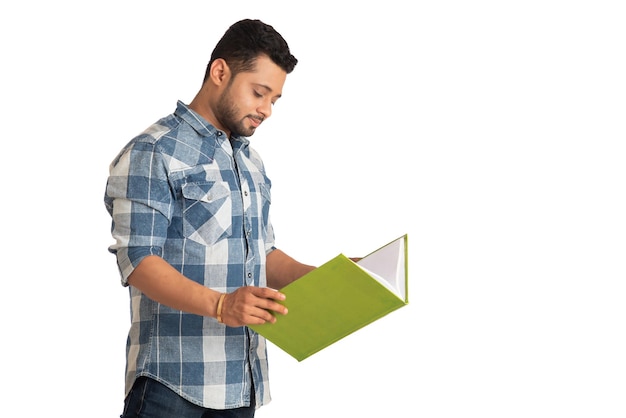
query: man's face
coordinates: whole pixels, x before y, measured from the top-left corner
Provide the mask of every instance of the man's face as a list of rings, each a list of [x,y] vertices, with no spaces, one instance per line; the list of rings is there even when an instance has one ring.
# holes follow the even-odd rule
[[[221,125],[233,135],[251,136],[262,122],[271,115],[273,104],[282,96],[282,90],[287,73],[265,56],[260,56],[257,61],[255,69],[251,72],[242,72],[230,79],[218,100],[215,111],[215,115]]]

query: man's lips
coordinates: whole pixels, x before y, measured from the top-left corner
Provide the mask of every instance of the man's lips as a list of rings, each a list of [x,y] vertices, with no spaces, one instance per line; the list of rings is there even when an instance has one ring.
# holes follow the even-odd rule
[[[263,119],[261,118],[259,118],[251,116],[249,118],[253,127],[255,128],[259,126],[263,121]]]

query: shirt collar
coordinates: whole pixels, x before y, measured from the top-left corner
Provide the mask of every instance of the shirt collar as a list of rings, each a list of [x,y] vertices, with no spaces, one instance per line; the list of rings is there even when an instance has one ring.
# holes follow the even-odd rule
[[[187,123],[200,135],[204,137],[217,137],[226,134],[216,128],[197,113],[191,109],[184,103],[182,101],[178,100],[175,114],[181,118]],[[243,147],[249,144],[249,139],[244,136],[234,135],[231,139],[234,141],[240,141]]]

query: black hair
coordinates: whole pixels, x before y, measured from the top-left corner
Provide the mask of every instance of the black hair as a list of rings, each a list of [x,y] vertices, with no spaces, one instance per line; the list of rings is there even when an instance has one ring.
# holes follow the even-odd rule
[[[219,58],[224,59],[230,68],[233,75],[241,72],[254,70],[257,58],[261,55],[265,55],[288,74],[292,72],[298,61],[291,53],[288,45],[284,38],[271,26],[259,20],[245,19],[232,24],[214,48],[207,66],[204,81],[208,78],[212,63]]]

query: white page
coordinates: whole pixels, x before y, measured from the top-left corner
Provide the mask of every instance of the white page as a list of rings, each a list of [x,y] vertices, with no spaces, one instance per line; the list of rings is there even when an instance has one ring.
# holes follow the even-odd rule
[[[405,277],[405,258],[404,237],[401,237],[358,261],[357,264],[369,272],[383,284],[389,288],[403,300],[406,300]]]

